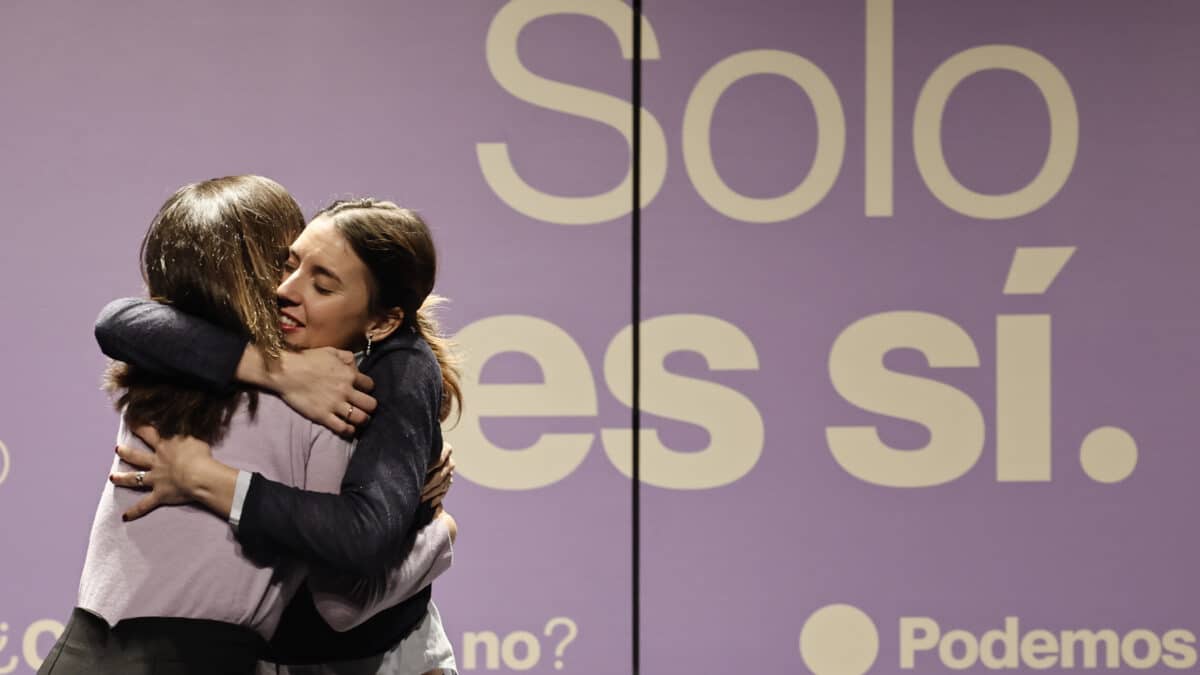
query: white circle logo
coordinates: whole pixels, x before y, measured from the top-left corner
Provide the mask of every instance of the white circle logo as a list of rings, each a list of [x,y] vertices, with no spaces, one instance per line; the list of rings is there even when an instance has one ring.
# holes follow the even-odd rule
[[[1116,483],[1128,478],[1135,468],[1138,460],[1138,448],[1136,442],[1129,433],[1118,427],[1107,426],[1098,428],[1092,431],[1084,438],[1080,450],[1080,463],[1086,474],[1094,480],[1104,483]]]
[[[875,662],[879,649],[879,636],[877,628],[869,616],[859,609],[848,604],[832,604],[815,611],[807,620],[801,630],[799,644],[801,658],[814,675],[865,675]]]

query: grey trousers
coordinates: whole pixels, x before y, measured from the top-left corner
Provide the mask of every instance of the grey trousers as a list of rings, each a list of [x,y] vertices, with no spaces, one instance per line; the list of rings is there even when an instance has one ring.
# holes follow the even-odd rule
[[[216,621],[159,617],[124,620],[110,628],[105,620],[76,607],[63,632],[38,671],[39,675],[254,675],[256,656],[264,646],[261,638],[249,628]]]

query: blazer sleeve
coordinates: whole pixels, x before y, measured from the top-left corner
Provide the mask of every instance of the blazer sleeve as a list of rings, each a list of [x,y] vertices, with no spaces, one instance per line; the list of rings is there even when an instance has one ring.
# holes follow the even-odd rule
[[[182,377],[213,390],[224,389],[234,385],[236,370],[247,344],[247,340],[201,319],[164,304],[140,298],[123,298],[111,302],[102,310],[95,323],[95,337],[103,353],[113,359],[123,361],[157,374]]]
[[[367,577],[381,575],[403,558],[412,542],[410,534],[428,515],[425,508],[418,512],[421,491],[433,449],[441,446],[439,411],[442,378],[436,361],[428,350],[402,349],[391,352],[366,371],[374,378],[379,405],[372,419],[359,438],[338,495],[307,492],[253,474],[236,535],[246,550],[288,556],[334,572]]]

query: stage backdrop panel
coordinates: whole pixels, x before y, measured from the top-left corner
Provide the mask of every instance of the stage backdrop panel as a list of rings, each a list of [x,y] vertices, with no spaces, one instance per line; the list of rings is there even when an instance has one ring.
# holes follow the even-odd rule
[[[645,108],[661,124],[664,155],[643,160],[662,184],[643,211],[646,437],[643,565],[645,672],[720,673],[755,670],[833,675],[971,670],[1153,672],[1195,668],[1196,594],[1190,587],[1200,555],[1194,539],[1196,454],[1190,411],[1197,398],[1194,160],[1200,91],[1193,76],[1199,7],[1169,2],[702,2],[665,0],[646,4],[658,53],[644,64]]]

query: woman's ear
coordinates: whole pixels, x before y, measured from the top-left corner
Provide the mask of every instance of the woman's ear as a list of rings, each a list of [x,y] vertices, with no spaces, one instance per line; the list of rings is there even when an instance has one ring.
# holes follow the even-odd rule
[[[398,307],[390,309],[383,315],[372,320],[367,324],[366,331],[371,337],[372,341],[380,341],[391,335],[397,329],[402,325],[404,318],[404,311]]]

